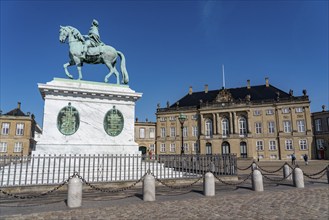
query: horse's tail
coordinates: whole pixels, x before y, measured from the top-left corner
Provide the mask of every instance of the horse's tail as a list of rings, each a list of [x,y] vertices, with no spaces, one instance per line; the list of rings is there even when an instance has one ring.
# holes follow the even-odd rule
[[[121,62],[121,70],[123,78],[122,80],[124,84],[128,84],[129,80],[129,78],[127,70],[126,71],[125,57],[123,53],[119,51],[117,51],[118,55],[120,56]]]

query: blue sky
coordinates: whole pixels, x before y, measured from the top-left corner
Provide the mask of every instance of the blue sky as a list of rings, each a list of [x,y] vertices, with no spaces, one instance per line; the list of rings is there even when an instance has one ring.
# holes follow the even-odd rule
[[[150,120],[154,122],[157,102],[164,108],[168,100],[172,104],[188,92],[189,86],[193,86],[193,91],[202,91],[207,83],[210,90],[220,89],[223,84],[222,79],[221,64],[225,65],[226,88],[245,87],[247,79],[251,79],[251,85],[261,85],[265,83],[265,77],[269,77],[270,84],[287,92],[292,88],[297,96],[302,95],[302,90],[307,89],[311,102],[311,112],[320,111],[323,104],[329,107],[328,74],[328,1],[1,1],[1,69],[0,107],[2,111],[6,112],[16,107],[18,101],[22,102],[22,111],[35,113],[38,124],[42,124],[44,104],[36,84],[50,82],[54,77],[66,78],[62,65],[68,61],[68,44],[59,43],[59,25],[69,25],[75,27],[83,34],[87,34],[93,18],[97,19],[99,24],[101,40],[123,52],[126,58],[130,81],[129,85],[133,90],[143,93],[143,97],[136,102],[136,116],[141,121]],[[84,79],[102,82],[108,71],[105,65],[86,65],[82,68]],[[68,69],[77,79],[77,71],[75,66]],[[110,81],[115,82],[114,76]]]

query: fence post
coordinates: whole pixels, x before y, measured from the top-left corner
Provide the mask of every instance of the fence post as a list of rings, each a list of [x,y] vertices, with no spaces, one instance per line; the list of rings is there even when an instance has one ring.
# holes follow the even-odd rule
[[[288,180],[292,180],[292,177],[291,170],[288,164],[286,163],[284,166],[283,173],[283,177],[287,179]],[[290,175],[288,178],[289,173]]]
[[[155,179],[151,174],[147,174],[144,179],[143,182],[143,200],[146,201],[155,201]]]
[[[252,189],[255,191],[259,192],[264,191],[263,184],[263,178],[261,172],[258,170],[256,168],[253,172],[252,177]]]
[[[296,167],[293,171],[293,183],[295,187],[300,188],[304,188],[304,181],[303,172],[300,168]]]
[[[77,177],[76,176],[69,180],[68,187],[68,189],[67,204],[69,208],[76,208],[81,206],[82,204],[82,184],[81,180]]]
[[[207,172],[204,177],[203,186],[204,195],[207,196],[215,196],[215,181],[214,176],[211,172]]]
[[[258,168],[257,164],[254,162],[252,164],[251,170],[252,168],[252,171],[259,169]]]

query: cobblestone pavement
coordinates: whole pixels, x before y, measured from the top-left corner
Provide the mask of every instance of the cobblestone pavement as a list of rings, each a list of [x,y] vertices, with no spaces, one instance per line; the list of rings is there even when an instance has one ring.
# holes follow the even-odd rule
[[[329,186],[325,177],[315,180],[305,178],[305,188],[299,189],[293,187],[291,181],[284,181],[278,183],[264,180],[264,192],[255,192],[251,190],[251,186],[250,179],[237,186],[233,185],[226,185],[216,182],[216,195],[213,197],[206,197],[202,195],[202,184],[197,184],[189,189],[183,189],[175,190],[165,187],[157,187],[156,202],[144,202],[142,199],[141,188],[137,187],[131,190],[110,195],[97,191],[88,191],[83,193],[83,203],[82,207],[74,209],[68,208],[64,201],[66,198],[66,192],[57,192],[45,198],[32,200],[11,200],[0,194],[0,219],[45,219],[49,220],[54,219],[281,219],[324,219],[328,220],[329,212]],[[328,162],[315,164],[306,168],[308,173],[313,173],[317,172],[328,164]],[[275,170],[281,167],[277,164],[263,162],[258,164],[268,170]],[[240,167],[247,167],[249,162],[245,162],[245,166],[241,165]],[[279,178],[279,175],[273,175],[272,178]],[[240,176],[240,181],[244,178]]]

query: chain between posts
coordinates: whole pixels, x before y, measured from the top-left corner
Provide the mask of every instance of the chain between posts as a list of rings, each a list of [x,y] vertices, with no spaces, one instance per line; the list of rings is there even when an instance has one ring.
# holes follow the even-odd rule
[[[144,179],[147,174],[146,172],[142,177],[131,185],[126,187],[121,188],[112,190],[108,190],[97,187],[86,181],[83,177],[78,174],[75,175],[84,183],[91,188],[98,191],[110,193],[122,192],[126,190],[128,190],[134,187],[135,186]]]
[[[200,177],[195,181],[188,185],[180,186],[174,186],[167,184],[163,181],[161,180],[156,176],[152,173],[150,173],[155,179],[157,181],[163,185],[169,188],[174,189],[182,189],[189,188],[196,184],[198,182],[203,178],[203,175]]]
[[[277,180],[278,179],[274,179],[270,178],[267,176],[263,174],[262,175],[265,179],[276,182],[281,182],[287,179],[293,174],[293,169],[287,176]]]
[[[257,164],[258,168],[259,169],[267,173],[275,173],[279,171],[284,168],[284,165],[286,164],[282,165],[279,169],[273,171],[269,171],[264,169]]]
[[[236,186],[241,184],[245,182],[251,177],[252,173],[252,171],[246,178],[241,181],[237,183],[230,183],[226,181],[224,181],[218,177],[218,176],[213,173],[214,176],[217,180],[226,185],[231,185]]]
[[[251,163],[250,166],[249,166],[246,168],[241,168],[237,167],[237,169],[242,171],[250,169],[252,167],[253,163]]]
[[[329,168],[329,166],[325,168],[319,172],[312,174],[306,174],[304,173],[302,174],[308,178],[313,179],[320,179],[326,174],[325,170],[326,172]],[[323,174],[321,176],[317,177],[312,177],[320,174],[323,172]]]

